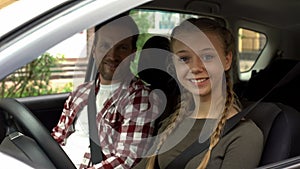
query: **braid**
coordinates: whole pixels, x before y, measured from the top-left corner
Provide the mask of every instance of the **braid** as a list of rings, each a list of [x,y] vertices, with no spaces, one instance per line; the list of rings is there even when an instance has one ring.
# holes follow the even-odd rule
[[[223,110],[222,116],[217,126],[210,139],[210,144],[208,150],[204,156],[200,164],[197,169],[205,169],[208,164],[211,154],[212,149],[216,146],[219,141],[224,127],[227,119],[230,108],[233,106],[234,100],[234,94],[232,88],[232,83],[231,83],[229,71],[225,72],[227,84],[226,88],[227,90],[227,94],[226,101],[224,111]]]
[[[160,137],[159,144],[158,142],[157,148],[155,152],[155,155],[149,158],[147,164],[146,169],[154,169],[155,161],[157,152],[159,151],[163,144],[171,133],[172,133],[177,126],[177,124],[181,122],[184,117],[188,115],[187,111],[190,105],[189,98],[190,98],[190,94],[191,93],[187,92],[183,94],[183,98],[181,102],[176,106],[176,109],[174,113],[169,117],[165,120],[164,119],[163,124],[161,127],[160,131],[164,131],[164,132]]]

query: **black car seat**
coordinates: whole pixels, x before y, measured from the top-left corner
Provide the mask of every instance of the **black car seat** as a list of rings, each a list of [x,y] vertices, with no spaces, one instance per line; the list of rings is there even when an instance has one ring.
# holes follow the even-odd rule
[[[261,130],[262,130],[264,138],[264,148],[260,163],[260,166],[280,161],[282,160],[300,155],[300,112],[289,106],[285,105],[281,103],[267,102],[259,102],[254,109],[250,111],[246,117],[252,119]]]
[[[260,166],[294,157],[300,155],[300,114],[299,110],[300,106],[298,97],[300,93],[299,87],[300,79],[300,64],[298,60],[284,59],[275,59],[268,67],[251,78],[243,96],[248,100],[244,105],[249,105],[249,101],[256,102],[259,100],[257,106],[249,113],[247,117],[252,119],[262,131],[264,136],[264,148],[260,163]]]
[[[168,73],[167,68],[170,60],[171,59],[167,57],[171,57],[169,39],[166,37],[156,35],[149,38],[145,43],[140,54],[138,65],[138,76],[149,85],[149,87],[153,90],[157,89],[161,91],[163,96],[159,98],[164,98],[167,100],[162,100],[166,106],[161,114],[156,121],[156,129],[160,128],[159,127],[159,123],[167,117],[173,112],[175,107],[177,103],[179,93],[180,93],[178,84],[176,80],[173,76]]]
[[[243,93],[240,97],[249,101],[255,101],[261,98],[265,95],[290,71],[294,68],[300,70],[299,60],[285,59],[275,59],[269,66],[263,70],[253,75],[250,79],[245,88]],[[292,75],[290,75],[294,77],[288,82],[272,91],[268,96],[264,98],[264,101],[271,102],[280,102],[291,106],[300,111],[299,97],[300,93],[300,71],[294,71]]]

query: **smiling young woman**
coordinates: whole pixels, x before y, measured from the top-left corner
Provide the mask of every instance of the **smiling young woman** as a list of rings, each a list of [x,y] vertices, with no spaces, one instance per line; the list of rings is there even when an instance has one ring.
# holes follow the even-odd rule
[[[136,168],[142,168],[146,166],[148,169],[159,168],[168,168],[175,163],[182,168],[196,168],[201,169],[208,168],[212,169],[217,168],[227,169],[254,168],[258,166],[263,146],[263,137],[262,133],[252,120],[246,119],[240,120],[236,126],[225,135],[223,135],[224,127],[229,119],[238,114],[241,110],[239,102],[233,93],[230,71],[232,59],[235,55],[235,47],[234,38],[229,30],[213,20],[205,18],[198,19],[189,19],[183,22],[177,27],[175,27],[171,35],[171,50],[174,54],[173,58],[171,62],[177,76],[178,80],[182,87],[181,101],[176,110],[163,124],[159,132],[159,138],[154,145],[154,150],[146,162],[141,162]],[[209,139],[207,148],[195,155],[185,161],[179,157],[196,142],[202,143]],[[201,147],[192,147],[196,149]]]

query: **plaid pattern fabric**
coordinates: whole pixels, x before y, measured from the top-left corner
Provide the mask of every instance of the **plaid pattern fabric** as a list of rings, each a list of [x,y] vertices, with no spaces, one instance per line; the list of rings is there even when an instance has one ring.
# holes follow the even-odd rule
[[[150,94],[150,90],[145,86],[141,80],[135,78],[128,84],[125,83],[113,93],[112,97],[104,102],[104,107],[99,113],[98,111],[96,119],[100,140],[100,145],[104,156],[102,162],[92,166],[95,168],[103,169],[130,168],[138,162],[143,153],[145,153],[149,147],[150,139],[146,139],[153,133],[154,118],[155,120],[160,111],[158,106],[159,104],[159,98],[154,94]],[[72,133],[72,124],[79,111],[83,109],[83,107],[87,105],[88,95],[93,84],[93,82],[89,82],[79,86],[74,92],[72,92],[65,103],[62,114],[56,127],[54,127],[51,134],[56,141],[62,145],[64,145],[68,136]],[[80,168],[85,168],[90,167],[90,155],[88,151],[84,156],[83,162]],[[96,87],[96,92],[97,94],[98,87]]]

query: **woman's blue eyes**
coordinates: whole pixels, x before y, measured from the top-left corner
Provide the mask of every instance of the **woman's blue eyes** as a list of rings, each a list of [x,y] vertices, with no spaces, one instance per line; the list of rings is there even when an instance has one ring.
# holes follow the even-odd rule
[[[212,55],[204,55],[202,56],[201,56],[203,61],[208,61],[212,60],[214,56]]]
[[[211,60],[215,57],[212,55],[205,54],[207,55],[201,55],[200,58],[201,56],[201,61],[206,62],[212,61]],[[179,59],[180,62],[182,62],[186,63],[192,58],[189,56],[180,56]]]
[[[182,56],[184,57],[179,57],[179,61],[182,62],[187,62],[189,58],[190,57],[188,57]]]

